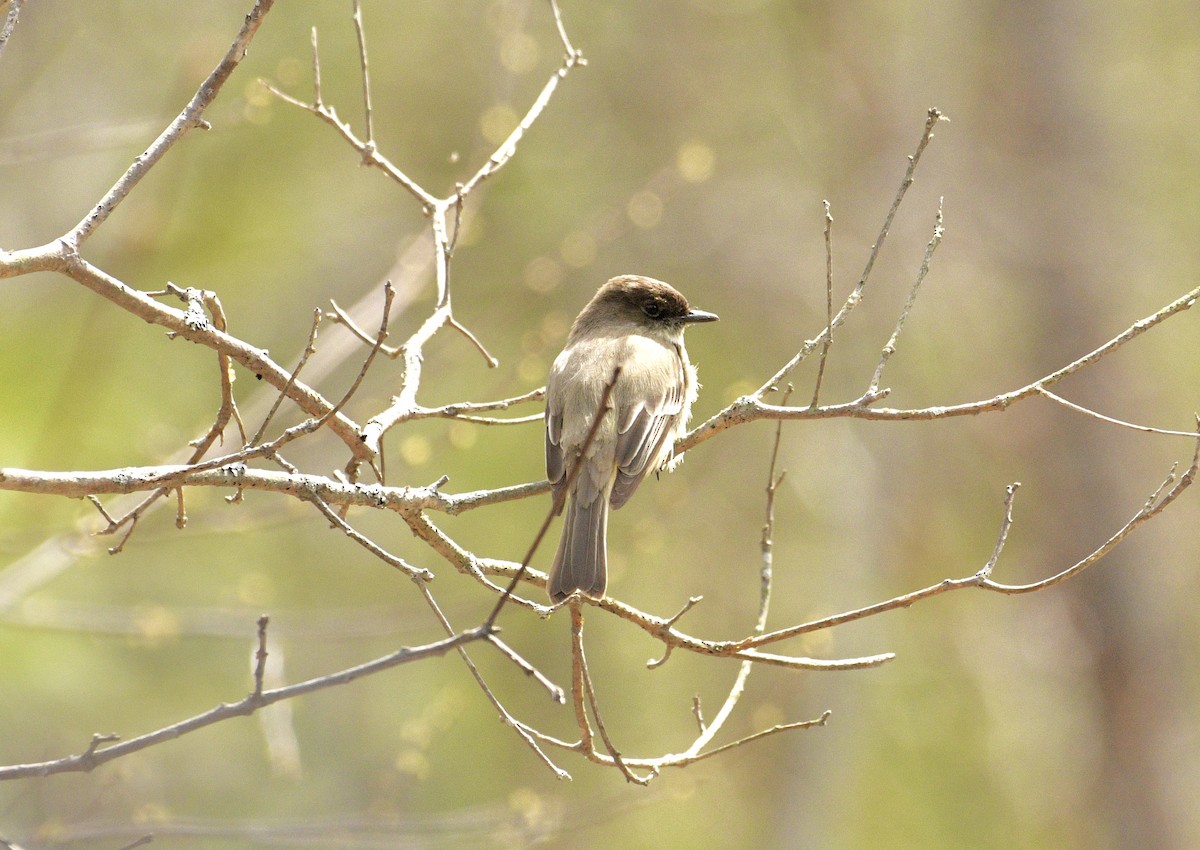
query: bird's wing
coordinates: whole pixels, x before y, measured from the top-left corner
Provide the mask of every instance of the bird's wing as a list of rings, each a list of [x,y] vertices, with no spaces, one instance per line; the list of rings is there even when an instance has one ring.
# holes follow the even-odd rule
[[[563,449],[561,445],[563,414],[561,407],[553,404],[553,396],[548,395],[545,416],[545,453],[547,480],[551,483],[556,500],[558,492],[565,483],[566,474]]]
[[[667,373],[652,380],[642,380],[636,375],[622,376],[622,380],[629,379],[632,392],[622,394],[622,404],[618,409],[616,457],[617,477],[609,500],[613,508],[620,508],[631,496],[645,476],[661,466],[664,452],[669,450],[667,443],[674,440],[676,427],[683,408],[686,382],[685,367],[677,351],[666,349],[653,362],[654,371]]]
[[[566,482],[572,465],[580,461],[580,451],[594,420],[607,380],[597,368],[597,363],[611,358],[569,348],[561,353],[553,365],[547,382],[545,424],[546,472],[557,499]],[[598,448],[605,442],[598,436],[572,485],[572,493],[583,505],[590,505],[607,487],[612,475],[611,454],[604,458]]]

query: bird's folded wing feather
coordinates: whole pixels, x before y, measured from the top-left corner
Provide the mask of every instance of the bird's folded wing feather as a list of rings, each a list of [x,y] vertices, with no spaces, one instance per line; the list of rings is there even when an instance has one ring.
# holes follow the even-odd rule
[[[665,443],[674,439],[675,427],[682,410],[685,377],[682,363],[677,357],[672,365],[678,373],[664,392],[643,395],[618,411],[618,430],[616,454],[617,477],[610,499],[613,509],[620,508],[632,495],[646,475],[660,466]]]

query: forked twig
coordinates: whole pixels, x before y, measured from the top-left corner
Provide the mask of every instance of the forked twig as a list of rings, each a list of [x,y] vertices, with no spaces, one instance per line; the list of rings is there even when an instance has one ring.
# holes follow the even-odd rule
[[[222,703],[210,710],[133,739],[122,741],[115,735],[96,735],[84,752],[49,761],[5,766],[0,766],[0,781],[75,772],[88,772],[115,759],[179,737],[234,717],[248,716],[269,705],[332,687],[344,685],[359,678],[427,658],[441,655],[464,644],[487,637],[482,630],[474,629],[426,645],[402,648],[385,656],[326,675],[288,686],[257,692],[253,690],[242,699],[231,703]]]
[[[579,680],[596,724],[597,729],[611,759],[625,777],[628,782],[644,786],[654,779],[659,772],[654,768],[645,776],[639,776],[632,771],[623,759],[608,733],[600,711],[593,683],[587,666],[583,638],[583,618],[580,598],[576,596],[569,601],[571,616],[573,641],[572,646],[579,673]],[[586,713],[577,709],[577,716],[582,715],[586,727]]]
[[[300,356],[287,382],[277,395],[275,400],[252,439],[247,442],[247,447],[255,446],[259,444],[265,434],[267,428],[287,396],[289,390],[306,364],[310,356],[316,352],[316,342],[319,326],[323,315],[319,308],[314,310],[314,316],[307,343]]]
[[[858,282],[837,313],[820,334],[805,343],[797,353],[759,389],[755,396],[761,396],[768,388],[778,385],[831,333],[833,328],[840,326],[862,299],[876,260],[888,235],[895,216],[908,190],[914,181],[914,174],[921,157],[932,138],[934,129],[939,122],[949,120],[937,108],[931,108],[928,112],[924,130],[914,153],[908,157],[908,165],[900,186],[872,248]]]

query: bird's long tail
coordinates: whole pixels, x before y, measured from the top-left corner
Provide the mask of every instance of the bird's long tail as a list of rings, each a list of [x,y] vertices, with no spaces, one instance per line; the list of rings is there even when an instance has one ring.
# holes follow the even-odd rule
[[[590,504],[583,506],[573,493],[564,514],[564,524],[561,539],[549,575],[548,594],[555,603],[560,602],[577,589],[595,597],[603,597],[606,587],[607,577],[606,536],[608,509],[607,492],[599,492]]]

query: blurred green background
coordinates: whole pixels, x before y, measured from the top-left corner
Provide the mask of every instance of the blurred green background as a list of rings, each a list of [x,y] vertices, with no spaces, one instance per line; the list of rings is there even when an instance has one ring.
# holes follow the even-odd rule
[[[947,233],[884,381],[898,407],[982,400],[1053,371],[1195,286],[1200,265],[1200,19],[1194,2],[795,3],[758,0],[593,3],[563,0],[565,26],[590,63],[572,72],[508,166],[471,197],[452,270],[455,311],[502,362],[492,371],[461,336],[445,332],[427,349],[423,402],[496,399],[539,387],[574,314],[604,278],[629,271],[664,278],[723,319],[688,338],[705,386],[695,413],[703,418],[759,384],[824,323],[823,198],[833,204],[836,296],[857,280],[931,105],[947,113],[879,260],[864,304],[837,337],[822,398],[841,402],[861,395],[917,270],[943,195]],[[1180,848],[1200,846],[1200,620],[1195,616],[1198,500],[1192,492],[1102,562],[1066,585],[1017,599],[966,591],[780,647],[827,658],[894,650],[899,658],[878,670],[824,674],[758,669],[725,738],[833,710],[826,728],[775,736],[634,788],[612,771],[557,753],[574,780],[560,783],[498,719],[456,656],[413,665],[181,738],[94,772],[0,785],[0,836],[33,847],[115,847],[156,831],[154,846]],[[116,558],[88,503],[0,492],[0,764],[45,760],[83,749],[94,731],[133,737],[246,693],[256,616],[271,613],[273,657],[290,683],[441,636],[410,585],[291,499],[253,493],[233,507],[216,491],[188,493],[189,527],[176,531],[171,507],[149,515]],[[135,288],[160,289],[166,281],[218,291],[233,332],[290,365],[304,346],[313,309],[336,299],[374,328],[383,278],[398,284],[394,342],[418,327],[433,300],[428,227],[415,200],[358,161],[328,126],[264,93],[260,76],[303,98],[311,94],[309,28],[319,27],[325,99],[361,129],[361,93],[349,3],[278,3],[208,116],[214,127],[179,142],[88,244],[84,255]],[[860,606],[979,568],[993,548],[1006,483],[1022,481],[999,581],[1034,581],[1083,558],[1129,518],[1191,445],[1186,439],[1136,434],[1034,399],[1001,414],[934,423],[811,422],[784,427],[772,628]],[[0,62],[0,246],[42,245],[72,227],[183,106],[235,36],[249,1],[177,2],[30,2]],[[217,410],[215,357],[120,312],[63,277],[36,275],[0,281],[0,465],[62,471],[175,460]],[[379,149],[436,195],[469,177],[524,112],[562,57],[547,5],[523,0],[365,2]],[[612,593],[658,615],[704,595],[682,627],[705,638],[741,637],[754,623],[770,423],[724,432],[611,518]],[[714,713],[737,665],[678,653],[658,671],[643,667],[661,648],[624,622],[589,613],[589,655],[610,732],[630,757],[683,750],[694,736],[693,693]],[[1185,314],[1060,386],[1062,395],[1115,417],[1186,431],[1199,404],[1196,318]],[[388,435],[390,483],[425,484],[447,473],[450,492],[531,481],[542,475],[541,430],[425,422]],[[434,588],[456,627],[477,624],[494,601],[416,542],[397,517],[351,514],[382,545],[439,574]],[[548,504],[544,498],[434,520],[478,554],[519,560]],[[571,737],[572,715],[482,646],[471,653],[510,711],[546,732]],[[563,686],[569,683],[568,618],[541,621],[515,609],[504,615],[505,638]],[[344,330],[326,324],[306,378],[337,398],[362,357]],[[363,422],[398,388],[399,364],[378,363],[348,413]],[[324,475],[345,462],[342,447],[325,435],[290,458]],[[272,398],[243,371],[235,388],[253,429]],[[812,368],[796,374],[799,400],[811,396]]]

